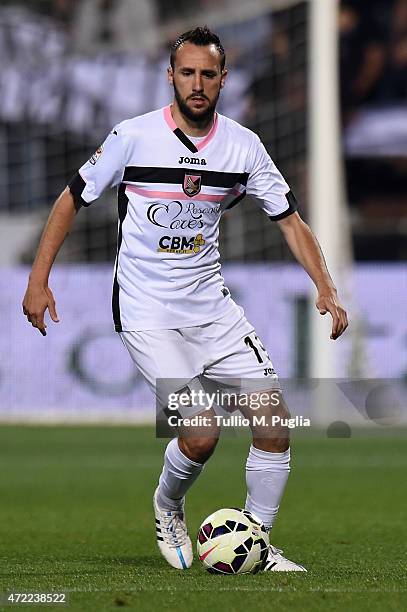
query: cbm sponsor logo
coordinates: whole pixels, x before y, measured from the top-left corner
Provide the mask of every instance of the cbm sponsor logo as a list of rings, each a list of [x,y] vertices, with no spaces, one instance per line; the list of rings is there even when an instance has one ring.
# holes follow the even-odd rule
[[[203,166],[208,164],[204,158],[198,159],[200,158],[187,157],[181,156],[178,162],[180,164],[187,163],[193,165],[199,165]]]
[[[205,241],[202,234],[198,234],[194,237],[180,236],[170,236],[166,235],[161,237],[159,241],[159,246],[156,252],[179,254],[195,254],[200,253],[201,247],[205,245]]]

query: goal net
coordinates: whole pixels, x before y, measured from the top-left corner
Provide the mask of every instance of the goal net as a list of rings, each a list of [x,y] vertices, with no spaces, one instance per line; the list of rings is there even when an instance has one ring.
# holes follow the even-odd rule
[[[4,154],[0,156],[0,213],[28,219],[25,244],[9,247],[20,262],[31,263],[38,240],[39,229],[53,201],[76,170],[94,151],[115,123],[165,104],[171,99],[171,91],[166,82],[167,48],[162,44],[154,54],[149,49],[117,53],[108,47],[87,56],[72,53],[71,42],[48,18],[9,7],[0,10],[0,51],[6,67],[2,79],[2,104],[0,112],[0,146]],[[202,21],[218,32],[227,51],[229,78],[220,101],[219,110],[253,129],[258,133],[301,204],[302,213],[307,217],[307,145],[308,2],[278,1],[249,2],[221,3],[219,10],[209,3],[211,10],[199,13],[199,3],[194,18],[186,11],[185,20],[159,28],[162,43],[174,34]],[[240,261],[285,260],[290,256],[283,246],[278,232],[256,208],[246,201],[222,218],[221,251],[224,261]],[[58,258],[58,262],[95,262],[112,261],[115,253],[117,232],[115,194],[111,191],[96,205],[80,212],[71,235]]]

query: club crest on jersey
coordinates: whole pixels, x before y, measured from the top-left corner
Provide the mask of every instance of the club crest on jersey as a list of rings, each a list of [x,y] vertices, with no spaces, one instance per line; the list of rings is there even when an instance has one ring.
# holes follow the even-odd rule
[[[186,172],[184,177],[183,188],[184,193],[190,197],[192,197],[196,195],[200,192],[201,188],[202,176],[200,175],[194,175]]]

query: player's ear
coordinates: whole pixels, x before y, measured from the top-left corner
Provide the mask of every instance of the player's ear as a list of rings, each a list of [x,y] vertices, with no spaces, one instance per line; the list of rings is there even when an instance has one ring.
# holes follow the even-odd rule
[[[227,69],[223,69],[222,72],[220,87],[223,88],[225,84],[226,78],[228,73]]]
[[[170,65],[167,69],[167,77],[170,84],[173,84],[173,76],[174,76],[172,67]]]

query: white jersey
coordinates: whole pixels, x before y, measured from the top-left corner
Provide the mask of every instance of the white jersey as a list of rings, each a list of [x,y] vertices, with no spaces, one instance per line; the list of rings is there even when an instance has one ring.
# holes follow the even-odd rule
[[[181,328],[209,323],[236,309],[221,275],[218,246],[219,222],[222,213],[233,206],[247,194],[252,196],[271,219],[278,220],[292,213],[296,208],[295,198],[256,134],[222,115],[216,114],[209,135],[195,143],[175,125],[168,107],[123,122],[116,126],[99,149],[80,169],[69,185],[77,206],[87,206],[99,197],[105,188],[118,186],[119,229],[112,304],[116,331],[132,331]]]

